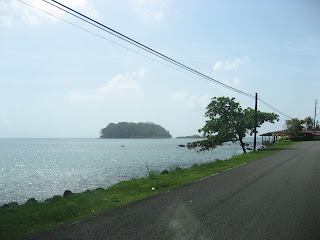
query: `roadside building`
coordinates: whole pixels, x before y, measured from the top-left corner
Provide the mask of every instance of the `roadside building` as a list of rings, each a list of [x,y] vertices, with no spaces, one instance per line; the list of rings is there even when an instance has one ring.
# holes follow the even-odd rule
[[[287,136],[286,130],[282,130],[278,131],[270,132],[263,134],[259,135],[262,137],[262,143],[267,142],[275,142],[277,141],[279,137],[286,136]],[[292,140],[310,140],[308,141],[316,140],[320,140],[320,131],[301,131],[301,136],[291,137]]]

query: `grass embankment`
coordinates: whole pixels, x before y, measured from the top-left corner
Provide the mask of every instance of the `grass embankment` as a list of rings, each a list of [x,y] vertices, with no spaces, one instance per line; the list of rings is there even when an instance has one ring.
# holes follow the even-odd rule
[[[56,199],[52,199],[43,203],[34,203],[22,205],[16,208],[6,208],[0,209],[0,239],[18,239],[43,230],[55,227],[62,224],[75,221],[95,214],[110,210],[110,209],[166,191],[195,181],[211,175],[260,158],[276,151],[294,144],[293,142],[282,142],[276,144],[267,150],[243,154],[224,161],[219,160],[217,161],[193,166],[192,168],[184,169],[179,168],[171,169],[168,174],[160,174],[156,171],[149,171],[149,177],[121,182],[105,190],[101,189],[86,192],[72,195],[65,198]]]

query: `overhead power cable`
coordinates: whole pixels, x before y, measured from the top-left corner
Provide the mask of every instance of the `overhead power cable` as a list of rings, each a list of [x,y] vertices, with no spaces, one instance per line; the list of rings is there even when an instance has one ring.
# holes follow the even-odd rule
[[[208,81],[219,85],[230,90],[243,95],[252,98],[256,97],[252,95],[230,86],[197,71],[169,57],[153,49],[118,32],[93,19],[88,17],[83,14],[68,7],[54,0],[51,0],[54,4],[50,2],[46,0],[42,0],[52,6],[61,10],[85,22],[118,38],[139,48],[174,65],[187,71],[193,74],[192,76],[196,75],[199,79]],[[106,38],[102,36],[70,22],[55,16],[54,15],[36,7],[21,0],[17,0],[49,15],[65,22],[81,29],[85,31],[115,44],[140,55],[171,68],[186,74],[191,75],[186,72],[180,70],[176,68],[162,62],[156,60],[138,52]],[[275,111],[291,119],[292,118],[276,109],[269,104],[259,98],[258,100]],[[60,6],[54,5],[56,4]]]
[[[127,50],[131,51],[135,53],[151,60],[158,63],[187,75],[197,78],[200,80],[205,81],[210,83],[214,83],[213,82],[200,76],[194,76],[196,75],[181,70],[163,62],[157,60],[139,52],[132,49],[116,42],[109,39],[96,33],[89,30],[73,23],[71,22],[56,16],[50,13],[32,5],[21,0],[17,0],[37,10],[47,14],[55,18],[71,25],[89,33],[109,42],[110,42],[123,48]],[[90,24],[95,26],[99,28],[104,31],[106,31],[105,29],[100,28],[100,27],[93,24],[77,16],[72,14],[74,16],[89,23]],[[65,10],[58,7],[60,9],[64,11],[67,11]],[[110,32],[107,31],[109,34]],[[49,3],[49,4],[53,5],[50,3]],[[123,39],[123,40],[127,41],[124,39]]]
[[[262,100],[263,99],[258,98],[258,100],[270,108],[277,112],[290,119],[292,119],[292,118],[280,111],[273,107],[269,104]]]
[[[137,41],[136,41],[129,37],[116,31],[109,27],[108,27],[101,23],[73,9],[54,0],[50,0],[53,2],[59,5],[59,6],[56,5],[51,3],[46,0],[42,0],[45,2],[61,10],[86,22],[107,32],[113,35],[150,53],[165,60],[190,72],[194,74],[204,78],[215,83],[228,89],[238,93],[249,97],[254,98],[254,96],[250,94],[244,92],[238,89],[234,88],[219,81],[199,72],[173,59]]]

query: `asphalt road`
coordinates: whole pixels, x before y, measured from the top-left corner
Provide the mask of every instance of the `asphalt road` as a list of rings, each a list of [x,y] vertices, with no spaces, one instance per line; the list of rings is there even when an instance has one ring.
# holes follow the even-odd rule
[[[106,212],[74,223],[61,226],[55,229],[43,232],[26,239],[92,239],[96,240],[109,239],[244,239],[291,239],[320,239],[320,142],[304,142],[280,151],[274,154],[177,189]]]

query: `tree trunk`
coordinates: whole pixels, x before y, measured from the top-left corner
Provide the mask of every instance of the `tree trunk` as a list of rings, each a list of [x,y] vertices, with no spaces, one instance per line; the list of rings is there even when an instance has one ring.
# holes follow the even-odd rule
[[[242,140],[242,139],[243,138],[239,139],[241,146],[244,152],[245,154],[246,152],[245,145]]]

